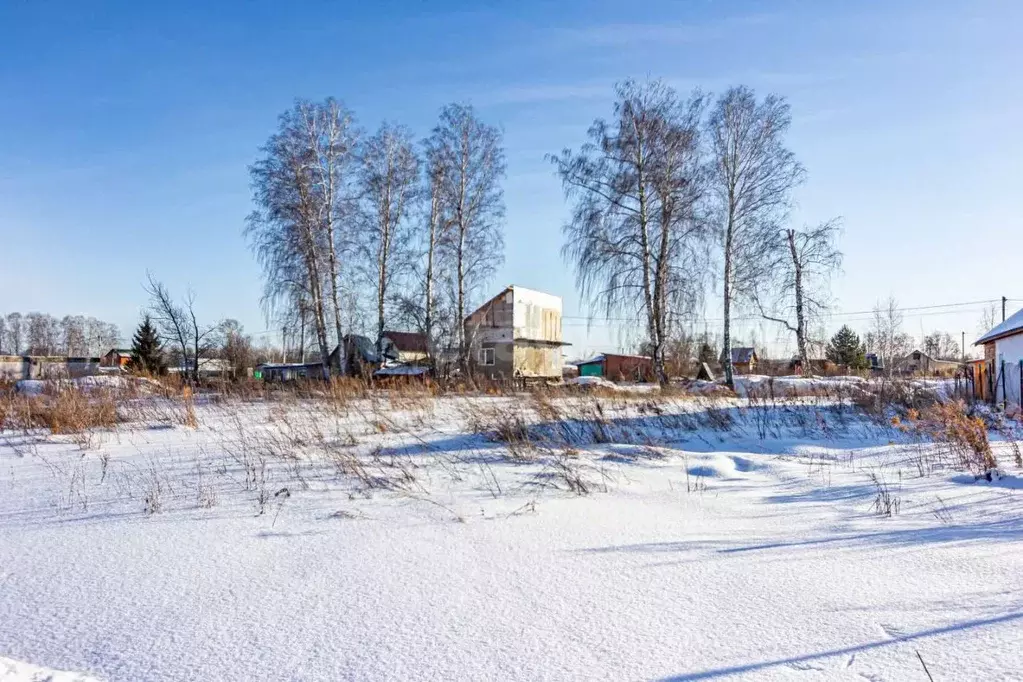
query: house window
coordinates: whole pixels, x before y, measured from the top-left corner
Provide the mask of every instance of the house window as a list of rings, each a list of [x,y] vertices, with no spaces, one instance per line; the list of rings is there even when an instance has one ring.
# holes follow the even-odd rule
[[[479,364],[483,366],[493,366],[495,363],[495,353],[494,348],[481,348],[479,351]]]

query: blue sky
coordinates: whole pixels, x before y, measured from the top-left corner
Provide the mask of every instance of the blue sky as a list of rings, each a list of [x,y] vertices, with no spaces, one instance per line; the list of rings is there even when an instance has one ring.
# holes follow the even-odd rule
[[[445,102],[467,101],[504,130],[508,159],[506,261],[493,286],[515,283],[564,295],[567,316],[585,315],[570,269],[560,258],[561,226],[569,210],[543,154],[581,143],[591,119],[610,113],[613,82],[628,77],[660,77],[685,91],[697,86],[716,93],[738,82],[788,97],[793,108],[792,147],[809,170],[809,181],[798,191],[797,224],[843,216],[845,271],[834,283],[835,319],[863,330],[868,322],[855,314],[892,293],[907,308],[1023,295],[1023,240],[1019,183],[1023,175],[1022,3],[1013,1],[779,2],[412,2],[34,2],[11,0],[0,7],[0,311],[88,314],[119,323],[127,336],[146,300],[140,284],[150,269],[177,291],[192,286],[205,317],[236,317],[253,333],[266,328],[259,306],[260,274],[241,234],[250,203],[247,168],[293,98],[336,96],[353,108],[364,126],[374,127],[386,117],[425,135]],[[906,330],[976,334],[981,305],[907,313]],[[634,338],[606,326],[567,318],[565,332],[577,353],[610,348]],[[774,331],[746,322],[741,333],[774,342]],[[717,331],[717,305],[709,302],[707,327]]]

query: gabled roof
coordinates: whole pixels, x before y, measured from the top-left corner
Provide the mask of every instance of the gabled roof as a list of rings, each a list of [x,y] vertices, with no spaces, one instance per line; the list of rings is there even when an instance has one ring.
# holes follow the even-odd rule
[[[539,294],[545,294],[545,292],[538,290],[512,284],[507,286],[494,296],[488,300],[466,316],[462,323],[467,323],[475,315],[486,309],[506,294],[517,290],[523,292],[529,292]]]
[[[468,323],[472,317],[489,307],[496,301],[502,297],[507,293],[513,291],[515,285],[509,285],[501,290],[500,292],[488,300],[466,316],[462,323]]]
[[[588,359],[570,362],[565,364],[577,365],[575,366],[598,363],[602,363],[609,358],[623,358],[647,361],[653,360],[650,356],[634,355],[615,353],[603,353]],[[571,344],[562,344],[566,346]]]
[[[731,359],[732,363],[748,363],[752,360],[756,360],[756,353],[754,347],[733,347],[731,350]],[[723,350],[719,360],[724,361],[724,353]]]
[[[120,355],[125,355],[130,356],[133,350],[129,348],[115,348],[110,350],[107,354],[114,353]]]
[[[1023,309],[1021,309],[998,325],[994,327],[974,343],[974,345],[981,345],[1012,335],[1023,333]]]
[[[399,351],[405,352],[422,353],[427,353],[427,344],[425,334],[414,332],[388,331],[384,331],[382,336],[391,340]]]

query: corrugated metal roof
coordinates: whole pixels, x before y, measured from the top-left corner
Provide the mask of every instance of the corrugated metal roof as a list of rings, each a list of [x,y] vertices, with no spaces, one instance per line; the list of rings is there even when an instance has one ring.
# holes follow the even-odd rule
[[[1000,338],[1023,332],[1023,309],[1021,309],[1001,323],[997,325],[976,341],[974,345],[982,345]]]
[[[756,357],[755,349],[751,347],[733,347],[731,350],[731,360],[733,364],[738,363],[748,363]],[[724,352],[722,352],[720,358],[723,363],[724,357]]]

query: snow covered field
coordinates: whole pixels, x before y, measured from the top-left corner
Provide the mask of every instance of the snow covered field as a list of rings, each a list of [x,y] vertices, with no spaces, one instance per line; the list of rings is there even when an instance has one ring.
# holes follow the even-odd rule
[[[151,397],[119,408],[126,423],[89,437],[0,432],[0,681],[46,680],[33,665],[82,673],[53,679],[160,680],[648,679],[927,680],[965,680],[1019,680],[1023,635],[1023,493],[1009,442],[993,446],[1006,477],[988,483],[949,466],[942,447],[834,401],[797,399],[755,405],[745,400],[666,399],[655,396],[441,397],[379,394],[352,400],[198,401],[193,408]]]

